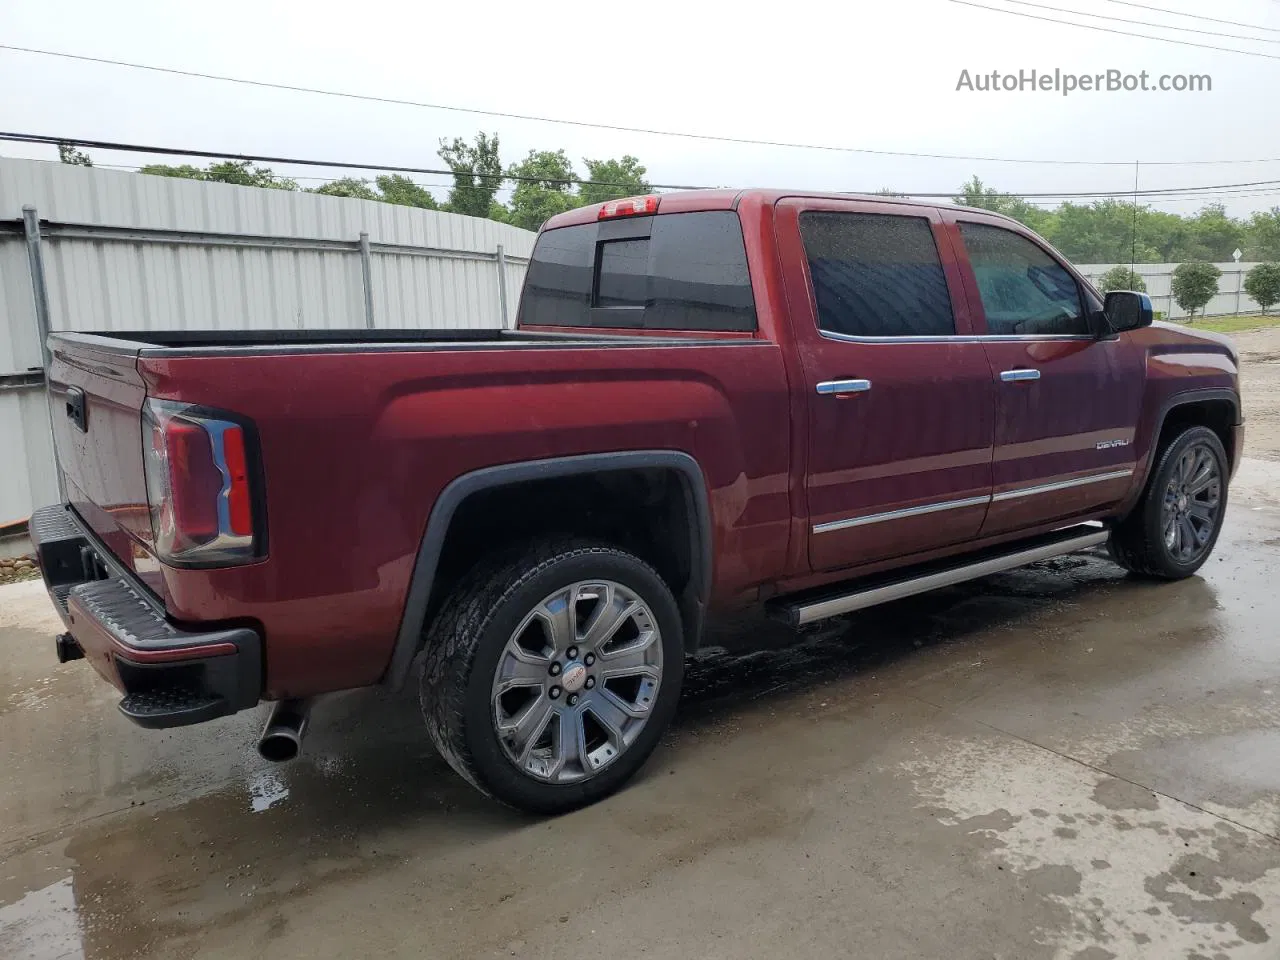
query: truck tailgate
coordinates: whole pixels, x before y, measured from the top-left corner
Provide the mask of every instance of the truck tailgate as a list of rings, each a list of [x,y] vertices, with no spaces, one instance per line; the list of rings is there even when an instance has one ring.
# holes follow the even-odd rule
[[[55,336],[51,342],[53,356],[50,377],[51,417],[58,462],[66,492],[66,500],[115,557],[156,592],[161,590],[158,565],[149,547],[152,539],[143,464],[141,414],[146,389],[136,369],[138,349],[124,344],[110,346],[87,343],[82,338]]]

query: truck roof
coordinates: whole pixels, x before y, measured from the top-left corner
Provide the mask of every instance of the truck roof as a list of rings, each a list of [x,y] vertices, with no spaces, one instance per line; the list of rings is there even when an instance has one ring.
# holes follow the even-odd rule
[[[719,189],[676,191],[661,194],[660,213],[671,213],[735,209],[746,198],[756,199],[765,204],[771,204],[782,198],[795,197],[841,200],[860,200],[914,207],[931,208],[939,205],[938,200],[921,200],[878,194],[865,194],[770,188],[748,188],[744,189]],[[577,208],[550,218],[543,226],[543,230],[597,221],[602,203]],[[989,210],[956,205],[954,209],[976,212],[989,216],[1004,216]]]

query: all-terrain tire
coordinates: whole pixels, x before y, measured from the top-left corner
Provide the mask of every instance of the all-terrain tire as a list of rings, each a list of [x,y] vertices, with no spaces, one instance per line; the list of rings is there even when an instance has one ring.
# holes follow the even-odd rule
[[[1159,579],[1174,580],[1192,576],[1208,558],[1219,535],[1227,503],[1228,459],[1220,439],[1214,431],[1204,426],[1192,426],[1167,439],[1163,447],[1157,451],[1153,468],[1141,497],[1129,515],[1115,527],[1109,545],[1111,554],[1118,563],[1135,574]],[[1215,460],[1218,479],[1218,501],[1207,539],[1193,556],[1182,558],[1166,539],[1167,506],[1166,499],[1180,462],[1194,447],[1202,450]]]
[[[538,814],[558,814],[596,802],[616,791],[638,771],[656,746],[674,714],[683,677],[683,644],[680,614],[669,587],[649,565],[629,553],[606,544],[571,538],[558,538],[510,549],[480,564],[456,586],[428,629],[420,679],[420,702],[430,739],[453,769],[481,792],[511,807]],[[495,670],[514,632],[537,605],[555,591],[572,584],[592,580],[608,580],[623,586],[641,599],[652,612],[661,645],[661,679],[648,718],[632,742],[598,773],[569,783],[543,781],[517,767],[504,748],[497,731],[492,694]]]

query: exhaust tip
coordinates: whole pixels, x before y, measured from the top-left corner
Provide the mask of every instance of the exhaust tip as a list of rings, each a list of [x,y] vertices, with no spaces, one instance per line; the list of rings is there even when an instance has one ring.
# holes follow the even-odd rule
[[[258,745],[258,752],[265,759],[272,762],[281,763],[295,759],[300,753],[300,741],[290,732],[274,732],[263,736]]]
[[[301,751],[303,738],[308,724],[310,708],[310,700],[287,700],[276,703],[258,741],[258,753],[266,760],[277,763],[290,761],[298,757]]]

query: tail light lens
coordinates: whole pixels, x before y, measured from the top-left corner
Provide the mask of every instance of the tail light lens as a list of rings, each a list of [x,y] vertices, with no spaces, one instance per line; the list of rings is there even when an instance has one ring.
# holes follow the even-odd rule
[[[169,401],[148,400],[143,412],[143,444],[147,492],[156,554],[161,560],[178,565],[225,566],[249,562],[258,557],[261,539],[255,527],[255,491],[249,463],[254,454],[250,432],[245,423],[214,411]]]

